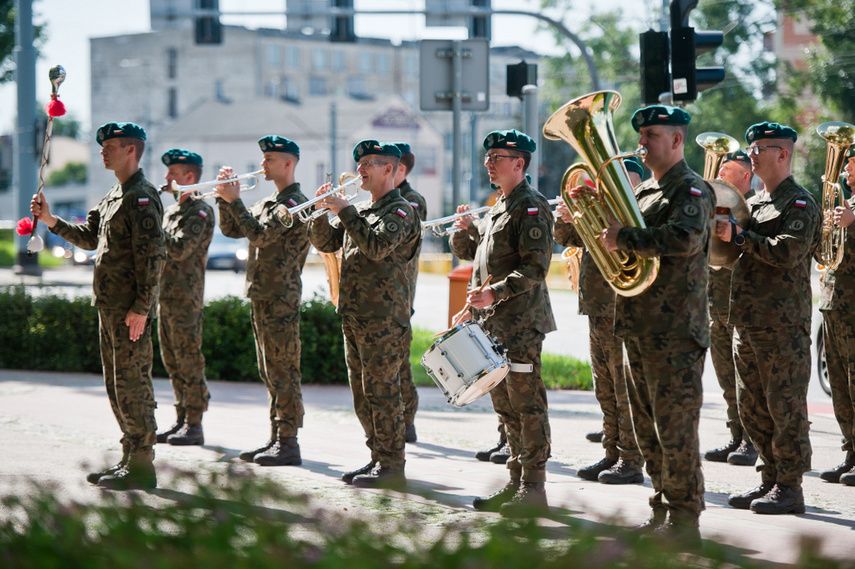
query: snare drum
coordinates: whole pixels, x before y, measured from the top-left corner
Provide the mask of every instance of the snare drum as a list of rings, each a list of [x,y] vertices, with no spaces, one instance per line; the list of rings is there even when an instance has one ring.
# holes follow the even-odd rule
[[[435,341],[421,359],[422,364],[427,372],[443,392],[451,404],[460,407],[467,405],[485,394],[502,381],[510,370],[510,364],[502,346],[475,321],[467,321],[457,326]]]

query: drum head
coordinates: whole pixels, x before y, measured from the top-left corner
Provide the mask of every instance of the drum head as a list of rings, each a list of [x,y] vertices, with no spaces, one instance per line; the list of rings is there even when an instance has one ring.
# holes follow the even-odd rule
[[[452,404],[458,407],[462,407],[478,399],[487,393],[502,381],[510,370],[510,365],[504,364],[487,370],[473,383],[467,387],[468,388],[452,400]]]
[[[730,207],[731,214],[736,220],[737,224],[744,228],[748,225],[750,215],[745,197],[734,186],[722,180],[706,180],[713,189],[716,197],[716,207]],[[732,242],[724,242],[715,235],[715,228],[712,230],[709,265],[714,268],[730,267],[734,264],[740,253],[739,247]]]

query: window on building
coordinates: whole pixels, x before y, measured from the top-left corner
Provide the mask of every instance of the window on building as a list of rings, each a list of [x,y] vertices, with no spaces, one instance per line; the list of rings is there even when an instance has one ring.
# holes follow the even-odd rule
[[[328,95],[328,86],[326,78],[314,76],[309,78],[309,95]]]
[[[173,87],[168,89],[168,116],[171,118],[178,118],[178,108],[177,89]]]
[[[347,95],[353,97],[361,97],[367,95],[366,83],[365,78],[360,76],[349,77],[347,81]]]
[[[277,76],[268,81],[265,85],[265,97],[272,98],[276,98],[279,96],[280,80]]]
[[[312,70],[324,70],[328,69],[327,51],[323,49],[315,49],[312,53]]]
[[[333,71],[340,72],[346,70],[346,55],[343,50],[336,50],[332,52],[332,67]]]
[[[367,74],[373,72],[372,57],[372,53],[360,53],[358,61],[358,67],[360,72]]]
[[[419,64],[418,57],[414,55],[406,55],[404,59],[405,61],[404,69],[404,73],[409,77],[418,77],[419,71]]]
[[[282,94],[284,99],[288,101],[296,102],[300,100],[300,87],[299,83],[295,80],[291,78],[283,78],[284,82],[284,91]]]
[[[267,65],[271,67],[275,67],[280,65],[280,49],[278,45],[271,44],[267,46],[266,51]]]
[[[168,48],[167,51],[167,77],[170,79],[176,79],[177,77],[178,54],[176,48]]]
[[[390,62],[389,55],[384,53],[379,53],[376,57],[376,71],[378,75],[385,76],[389,74],[390,70]]]
[[[285,47],[285,54],[286,64],[289,68],[294,69],[299,69],[301,66],[301,59],[300,48],[292,46]]]

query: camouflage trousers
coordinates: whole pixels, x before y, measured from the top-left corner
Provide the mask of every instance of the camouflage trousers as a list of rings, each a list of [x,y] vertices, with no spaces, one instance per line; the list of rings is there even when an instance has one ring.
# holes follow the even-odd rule
[[[603,446],[605,450],[605,458],[615,461],[621,459],[630,465],[641,466],[641,456],[636,442],[632,424],[623,360],[622,341],[613,335],[613,317],[599,317],[589,316],[589,337],[591,364],[595,395],[600,405],[603,415]]]
[[[205,358],[202,352],[202,327],[203,317],[202,310],[191,302],[168,299],[160,302],[158,322],[158,329],[161,357],[166,370],[169,375],[175,398],[175,405],[179,416],[186,414],[188,423],[194,424],[200,422],[203,413],[207,410],[210,396],[205,376]]]
[[[730,431],[733,440],[740,441],[744,438],[742,425],[739,415],[736,391],[736,376],[733,349],[733,327],[727,323],[728,316],[724,315],[711,315],[710,326],[710,355],[719,385],[722,389],[727,408],[727,426]]]
[[[399,372],[404,354],[404,345],[407,328],[391,318],[358,318],[343,314],[342,327],[349,383],[352,393],[355,412],[366,434],[366,444],[371,451],[371,460],[387,468],[403,471],[405,462],[404,421],[404,407],[402,399]]]
[[[509,361],[515,363],[530,364],[534,367],[531,373],[509,372],[503,380],[489,392],[494,408],[505,428],[507,441],[510,448],[510,457],[506,464],[512,479],[520,479],[525,482],[539,483],[545,481],[546,463],[551,454],[551,434],[548,416],[547,394],[541,375],[542,366],[541,351],[544,335],[536,330],[523,330],[511,335],[503,335],[497,330],[490,330],[505,348]]]
[[[151,336],[151,319],[147,321],[141,337],[133,343],[129,337],[129,327],[124,323],[128,311],[98,308],[101,357],[106,390],[112,410],[122,433],[121,445],[132,454],[150,452],[156,441],[155,401],[151,377],[153,350]]]
[[[701,380],[706,351],[692,339],[655,336],[650,337],[629,337],[624,339],[625,356],[628,364],[627,384],[635,433],[654,491],[649,503],[654,512],[667,512],[672,522],[697,526],[699,515],[704,509],[704,481],[701,467],[698,434],[703,389]]]
[[[251,300],[252,325],[255,341],[259,374],[268,390],[269,415],[273,433],[280,438],[296,437],[299,428],[303,426],[304,409],[302,400],[300,360],[301,356],[300,329],[300,315],[281,301]]]
[[[413,336],[411,326],[405,334],[403,350],[405,356],[402,360],[399,372],[402,396],[404,407],[404,417],[405,425],[412,425],[418,408],[418,393],[415,385],[410,362],[410,352]]]
[[[796,487],[801,485],[803,473],[810,470],[812,450],[809,438],[809,424],[806,399],[811,366],[810,337],[801,327],[744,327],[736,326],[734,340],[734,353],[737,375],[737,392],[740,416],[746,432],[757,449],[762,463],[757,466],[764,482]]]
[[[855,329],[851,322],[851,314],[840,311],[823,311],[823,333],[828,377],[832,393],[833,410],[844,439],[842,450],[846,452],[846,462],[855,462]]]

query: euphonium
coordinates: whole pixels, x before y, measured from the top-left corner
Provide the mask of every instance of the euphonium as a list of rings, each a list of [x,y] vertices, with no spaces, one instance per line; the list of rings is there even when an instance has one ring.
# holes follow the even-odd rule
[[[632,252],[608,251],[600,239],[600,233],[610,225],[609,217],[626,226],[644,228],[645,226],[626,171],[620,159],[634,155],[644,155],[644,149],[622,155],[617,145],[612,124],[612,113],[620,104],[620,95],[613,91],[598,91],[570,101],[550,117],[544,125],[543,133],[546,138],[563,140],[572,146],[585,163],[571,165],[565,173],[561,185],[562,197],[574,216],[574,223],[588,251],[608,284],[621,296],[629,297],[641,294],[653,283],[658,273],[659,259],[641,257]],[[587,194],[573,201],[566,193],[579,182],[584,173],[596,184],[598,192],[596,199]]]
[[[826,269],[834,270],[840,265],[844,254],[844,245],[846,238],[846,228],[838,226],[834,223],[833,216],[834,208],[842,203],[843,199],[839,183],[839,176],[844,163],[847,149],[855,140],[855,126],[842,122],[827,122],[817,126],[817,133],[825,139],[827,144],[827,157],[825,167],[825,172],[822,178],[823,184],[822,204],[823,214],[819,260]]]

